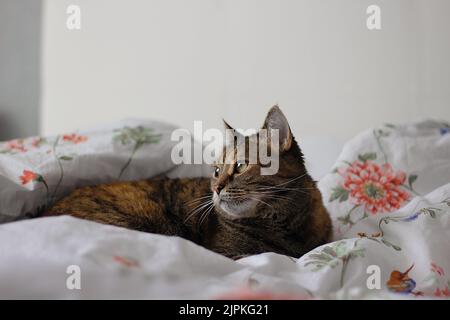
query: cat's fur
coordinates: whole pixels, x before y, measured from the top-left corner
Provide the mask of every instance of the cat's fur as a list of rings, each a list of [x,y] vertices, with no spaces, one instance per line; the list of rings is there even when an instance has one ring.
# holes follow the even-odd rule
[[[80,188],[58,202],[43,216],[63,215],[65,214],[80,218],[146,232],[180,236],[228,257],[235,258],[271,251],[295,257],[299,257],[310,250],[331,240],[332,228],[329,216],[323,205],[321,195],[315,183],[306,171],[301,151],[292,135],[286,119],[279,108],[275,106],[269,111],[263,128],[280,130],[280,162],[278,174],[265,176],[260,174],[260,166],[256,164],[246,164],[244,172],[236,172],[236,164],[217,165],[217,169],[212,178],[178,179],[153,179],[131,182],[120,182]]]

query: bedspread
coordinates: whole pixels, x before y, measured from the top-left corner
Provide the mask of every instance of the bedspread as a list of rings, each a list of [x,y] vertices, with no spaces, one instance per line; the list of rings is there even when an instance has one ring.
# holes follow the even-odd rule
[[[450,137],[448,124],[437,121],[422,121],[406,125],[388,125],[363,132],[346,144],[334,167],[319,183],[325,203],[333,220],[335,241],[317,248],[298,259],[272,253],[259,254],[234,261],[207,250],[181,238],[144,233],[67,217],[39,218],[0,224],[0,298],[117,298],[196,299],[247,298],[272,299],[302,299],[397,298],[401,299],[450,298]],[[15,182],[2,175],[12,184],[25,187],[31,182],[38,188],[43,186],[44,175],[36,176],[17,167],[13,173],[22,177]],[[45,186],[39,191],[43,197],[35,196],[21,212],[16,205],[13,213],[22,218],[24,213],[42,204],[46,191]],[[74,136],[65,141],[88,140],[88,135]],[[137,164],[141,165],[145,158],[143,153],[137,152]],[[75,159],[75,149],[70,149],[65,156]],[[116,166],[120,169],[127,157],[122,157]],[[46,166],[41,165],[42,172],[52,172]],[[158,172],[171,169],[160,165]],[[131,166],[128,179],[136,172]],[[56,174],[53,185],[57,185],[59,180]],[[133,152],[135,145],[131,144],[129,151]],[[4,214],[7,207],[0,206]]]

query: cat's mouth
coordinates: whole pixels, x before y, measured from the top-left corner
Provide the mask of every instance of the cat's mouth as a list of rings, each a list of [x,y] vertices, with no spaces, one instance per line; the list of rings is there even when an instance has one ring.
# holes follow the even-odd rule
[[[235,219],[241,218],[250,217],[254,215],[256,205],[258,201],[253,198],[240,197],[239,199],[225,195],[220,195],[220,196],[216,193],[214,193],[213,196],[214,205],[218,210],[226,215],[230,218]]]

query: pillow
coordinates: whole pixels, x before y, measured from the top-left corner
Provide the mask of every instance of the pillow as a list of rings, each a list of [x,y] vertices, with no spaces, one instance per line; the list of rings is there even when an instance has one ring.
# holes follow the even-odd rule
[[[8,141],[0,144],[0,223],[37,215],[56,199],[66,194],[77,187],[120,180],[133,180],[146,178],[163,173],[176,167],[171,160],[171,151],[175,143],[170,140],[171,133],[177,127],[161,122],[130,119],[92,130],[66,133],[50,137],[33,137]]]
[[[437,188],[450,182],[450,125],[444,122],[427,120],[410,124],[402,125],[387,124],[380,128],[370,129],[360,134],[348,142],[344,147],[336,163],[332,172],[323,177],[318,184],[323,196],[323,200],[332,218],[334,227],[335,239],[356,237],[361,230],[376,232],[380,217],[401,208],[414,198],[424,196]]]

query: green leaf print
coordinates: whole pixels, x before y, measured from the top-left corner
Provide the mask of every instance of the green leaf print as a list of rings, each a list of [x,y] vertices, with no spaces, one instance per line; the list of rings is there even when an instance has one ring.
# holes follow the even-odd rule
[[[401,251],[401,248],[399,246],[395,245],[383,238],[381,238],[382,243],[389,247],[391,247],[395,250],[397,251]]]
[[[159,143],[162,134],[154,134],[153,129],[144,127],[143,126],[131,127],[126,126],[120,129],[115,130],[116,134],[114,135],[113,140],[123,145],[128,145],[133,144],[132,152],[130,156],[127,161],[121,169],[118,178],[120,178],[128,167],[137,151],[143,146],[149,144]]]
[[[408,184],[411,189],[412,189],[412,187],[413,183],[417,180],[418,176],[419,175],[415,175],[413,174],[409,176],[408,179]]]
[[[347,200],[349,195],[348,190],[344,189],[342,186],[338,186],[334,188],[333,188],[331,196],[329,201],[331,202],[335,200],[339,199],[339,202],[343,202]]]
[[[364,257],[365,252],[365,248],[359,248],[357,239],[353,244],[349,241],[343,240],[341,241],[335,242],[325,246],[318,251],[320,252],[314,252],[307,255],[306,260],[305,267],[313,265],[312,271],[318,271],[326,267],[334,268],[342,263],[341,275],[341,279],[340,284],[342,288],[343,282],[346,269],[347,269],[348,262],[358,257]]]
[[[377,157],[376,153],[372,152],[370,152],[368,153],[360,154],[358,157],[358,159],[362,162],[366,162],[368,160],[375,160]]]

